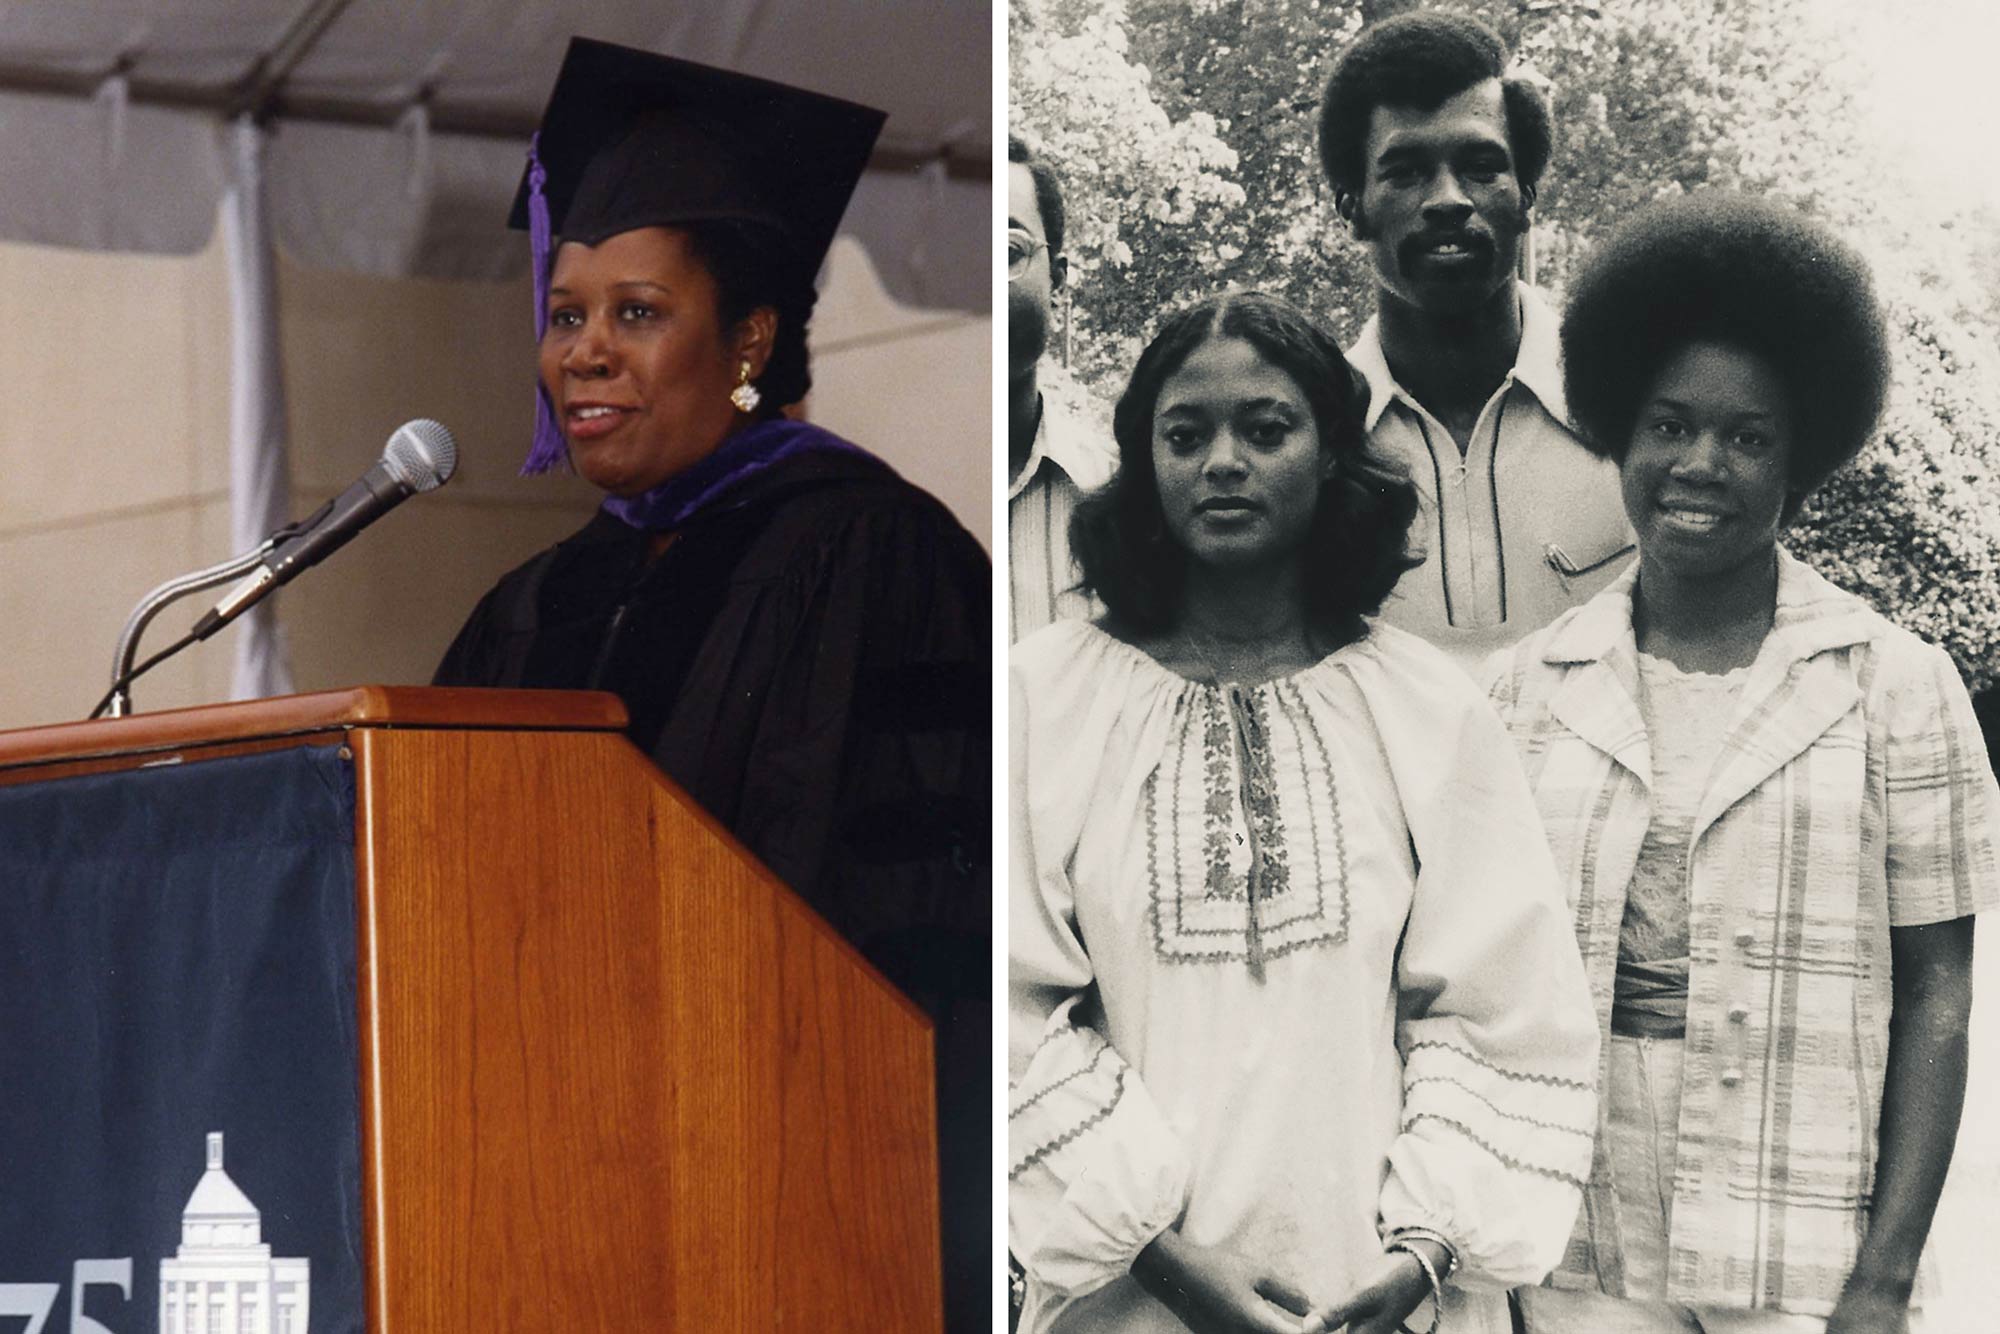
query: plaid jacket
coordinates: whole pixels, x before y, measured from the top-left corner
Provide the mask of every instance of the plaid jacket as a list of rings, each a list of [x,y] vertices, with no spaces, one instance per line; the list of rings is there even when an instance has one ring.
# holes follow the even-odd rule
[[[1775,625],[1749,674],[1698,812],[1688,866],[1691,968],[1669,1257],[1669,1295],[1675,1302],[1828,1314],[1856,1258],[1872,1190],[1892,995],[1889,928],[1964,917],[2000,898],[1995,842],[2000,800],[1966,691],[1949,660],[1781,552]],[[1640,713],[1631,602],[1636,566],[1595,598],[1488,663],[1489,693],[1521,752],[1574,910],[1574,923],[1603,1034],[1607,1035],[1624,898],[1650,818],[1649,747]],[[1598,1158],[1556,1285],[1623,1293],[1623,1260],[1600,1123]]]

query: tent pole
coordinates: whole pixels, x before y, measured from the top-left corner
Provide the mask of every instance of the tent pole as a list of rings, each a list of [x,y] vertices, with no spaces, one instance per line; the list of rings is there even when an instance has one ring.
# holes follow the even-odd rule
[[[263,160],[267,131],[247,112],[230,125],[231,184],[222,201],[232,317],[230,400],[230,506],[232,549],[250,549],[287,521],[291,500],[284,391],[279,338],[275,250],[264,188]],[[270,599],[247,612],[234,639],[231,699],[258,698],[290,693],[293,687],[288,651]]]
[[[312,0],[268,52],[263,54],[239,87],[229,108],[229,119],[235,119],[246,114],[261,120],[267,117],[284,83],[317,43],[326,30],[351,4],[353,0]]]

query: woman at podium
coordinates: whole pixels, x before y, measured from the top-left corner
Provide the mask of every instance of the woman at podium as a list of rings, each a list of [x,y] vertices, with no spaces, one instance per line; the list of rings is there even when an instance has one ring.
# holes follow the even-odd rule
[[[810,92],[580,38],[572,42],[538,134],[511,224],[530,229],[536,252],[540,395],[528,473],[569,465],[605,493],[599,512],[580,531],[503,577],[476,607],[435,674],[437,685],[608,689],[626,702],[633,741],[930,1014],[937,1024],[948,1325],[983,1328],[988,1273],[990,565],[982,550],[942,505],[860,447],[784,413],[811,385],[806,340],[816,275],[884,119],[881,113]]]

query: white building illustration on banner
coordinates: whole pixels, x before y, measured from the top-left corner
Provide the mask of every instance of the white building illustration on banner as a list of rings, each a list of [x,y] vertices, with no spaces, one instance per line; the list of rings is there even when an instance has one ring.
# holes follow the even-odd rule
[[[261,1240],[261,1213],[223,1169],[223,1136],[220,1132],[207,1134],[206,1167],[182,1214],[182,1240],[175,1257],[160,1261],[160,1334],[306,1334],[309,1311],[309,1259],[271,1257],[269,1245]]]

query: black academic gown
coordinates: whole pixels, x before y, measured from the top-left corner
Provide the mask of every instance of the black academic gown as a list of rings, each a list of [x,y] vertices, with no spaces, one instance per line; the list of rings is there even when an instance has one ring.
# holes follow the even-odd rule
[[[948,1330],[986,1329],[990,1278],[990,561],[940,503],[870,459],[821,452],[784,460],[743,483],[684,525],[670,548],[648,563],[647,536],[602,512],[578,533],[508,574],[480,603],[437,669],[437,685],[609,689],[626,702],[633,741],[929,1014],[936,1024]]]

